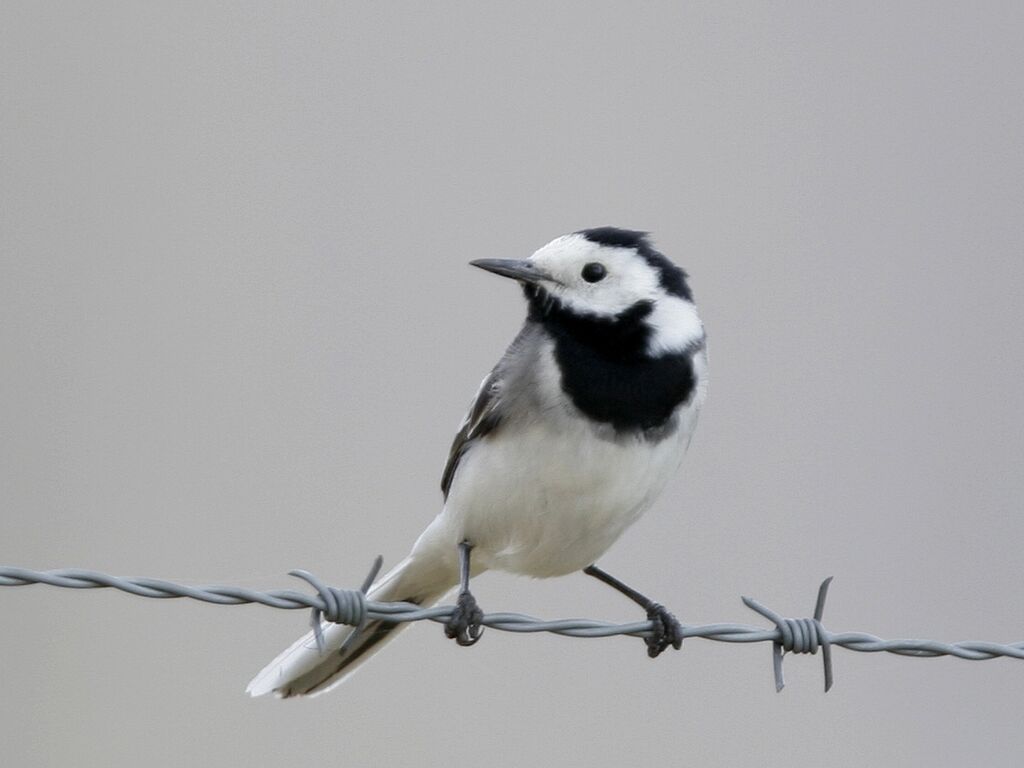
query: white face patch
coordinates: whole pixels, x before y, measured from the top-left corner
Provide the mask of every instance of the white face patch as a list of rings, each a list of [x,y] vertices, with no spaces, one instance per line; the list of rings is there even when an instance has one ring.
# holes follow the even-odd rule
[[[694,305],[685,299],[667,294],[661,286],[659,271],[631,248],[607,246],[590,241],[583,234],[570,234],[555,239],[534,253],[529,260],[553,278],[542,283],[545,290],[575,312],[611,318],[641,301],[652,302],[653,310],[647,321],[653,331],[648,352],[654,356],[683,350],[703,338],[704,332]],[[589,282],[582,277],[584,266],[595,262],[604,267],[606,274],[600,281]]]
[[[545,282],[544,288],[571,308],[580,313],[611,317],[627,309],[638,301],[655,301],[661,294],[658,273],[631,248],[607,246],[592,242],[579,234],[570,234],[558,238],[538,250],[530,257],[530,261],[550,275],[556,282]],[[583,268],[590,263],[599,263],[607,270],[604,278],[591,284],[582,277]]]

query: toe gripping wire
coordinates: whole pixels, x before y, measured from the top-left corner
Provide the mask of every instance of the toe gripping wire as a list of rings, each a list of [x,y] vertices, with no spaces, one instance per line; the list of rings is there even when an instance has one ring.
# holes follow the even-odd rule
[[[785,618],[751,598],[742,597],[744,604],[776,625],[779,636],[773,643],[773,668],[777,693],[784,688],[783,657],[784,652],[815,654],[820,646],[822,651],[824,674],[824,691],[829,691],[833,684],[833,674],[830,635],[821,623],[825,601],[832,576],[822,582],[819,589],[813,618]]]
[[[366,627],[368,621],[367,608],[367,594],[382,566],[383,558],[379,554],[374,561],[368,574],[359,590],[347,590],[327,586],[318,578],[308,571],[300,569],[290,571],[289,575],[302,579],[315,590],[323,605],[312,607],[310,621],[318,651],[322,654],[326,651],[321,625],[322,621],[353,626],[354,630],[341,645],[338,653],[342,653],[352,645]]]

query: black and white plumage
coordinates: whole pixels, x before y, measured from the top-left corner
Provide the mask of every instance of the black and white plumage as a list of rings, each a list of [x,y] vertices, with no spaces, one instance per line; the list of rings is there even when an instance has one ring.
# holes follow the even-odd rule
[[[460,543],[472,548],[471,574],[493,569],[536,577],[561,576],[590,566],[648,509],[678,467],[694,431],[707,386],[705,335],[684,272],[652,247],[645,233],[606,227],[561,236],[524,260],[482,259],[472,264],[521,282],[529,307],[526,324],[482,385],[455,438],[442,477],[445,507],[418,539],[409,556],[371,588],[370,599],[433,604],[459,582]],[[257,675],[247,689],[253,696],[272,692],[285,696],[319,693],[335,685],[404,625],[370,625],[349,649],[338,651],[351,629],[325,624],[326,652],[319,652],[311,634],[299,640]]]

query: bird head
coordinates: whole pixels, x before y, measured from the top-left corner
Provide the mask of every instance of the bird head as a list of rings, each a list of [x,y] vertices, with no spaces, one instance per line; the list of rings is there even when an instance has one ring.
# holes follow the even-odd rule
[[[471,262],[474,266],[520,281],[530,305],[531,317],[541,322],[583,330],[589,337],[604,327],[611,333],[635,327],[642,334],[630,334],[650,357],[680,352],[703,339],[703,329],[695,308],[685,272],[652,247],[646,233],[609,227],[582,230],[556,238],[526,259],[482,259]]]

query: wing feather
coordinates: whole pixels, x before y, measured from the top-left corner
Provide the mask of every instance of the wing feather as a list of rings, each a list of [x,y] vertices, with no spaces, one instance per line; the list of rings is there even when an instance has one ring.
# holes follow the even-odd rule
[[[536,363],[536,357],[544,339],[544,332],[541,326],[533,322],[527,321],[510,345],[501,359],[482,382],[474,400],[453,441],[442,477],[441,487],[446,501],[462,457],[481,439],[495,432],[515,408],[514,401],[522,399],[524,391],[530,390],[531,373]]]
[[[461,458],[475,441],[495,430],[501,421],[499,409],[502,378],[499,371],[502,365],[498,364],[482,382],[476,396],[453,441],[442,476],[441,483],[442,492],[446,500]]]

